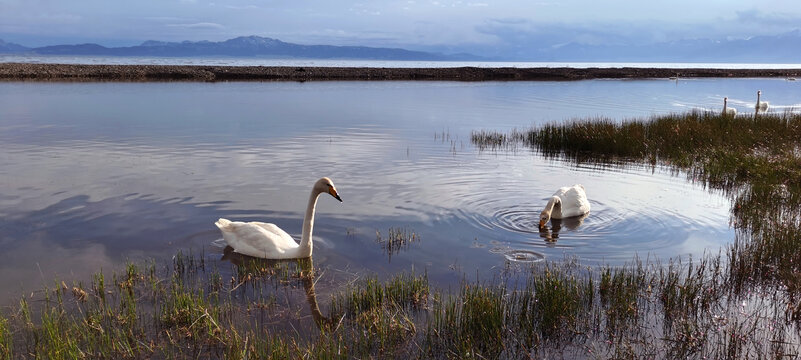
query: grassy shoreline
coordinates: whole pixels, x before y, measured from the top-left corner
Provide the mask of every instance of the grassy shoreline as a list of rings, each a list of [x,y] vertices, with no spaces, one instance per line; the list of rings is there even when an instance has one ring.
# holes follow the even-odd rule
[[[54,284],[35,300],[23,298],[18,306],[0,312],[0,358],[336,358],[612,358],[629,359],[682,358],[753,359],[801,356],[801,238],[801,115],[790,114],[728,117],[710,113],[696,112],[620,122],[600,119],[579,120],[508,133],[474,131],[471,141],[483,150],[528,147],[540,153],[578,163],[618,166],[635,163],[669,167],[732,199],[731,219],[737,231],[734,241],[719,252],[692,259],[632,260],[628,265],[588,267],[571,258],[523,266],[508,264],[493,280],[464,280],[454,289],[433,289],[425,273],[411,269],[383,281],[366,276],[344,284],[319,282],[326,269],[315,269],[311,259],[292,261],[266,261],[225,253],[233,267],[231,279],[222,277],[224,262],[207,262],[203,256],[177,254],[170,265],[129,264],[123,272],[95,275],[90,284]],[[377,242],[391,244],[414,241],[414,231],[392,227],[387,238],[377,232]],[[287,299],[288,293],[301,293],[300,298]]]

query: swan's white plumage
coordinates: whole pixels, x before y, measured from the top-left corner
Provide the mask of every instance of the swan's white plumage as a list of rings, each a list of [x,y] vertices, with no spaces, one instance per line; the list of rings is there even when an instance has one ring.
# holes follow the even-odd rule
[[[557,190],[549,200],[545,208],[542,212],[540,220],[540,227],[544,226],[551,218],[558,219],[580,216],[589,213],[591,207],[586,195],[585,188],[579,183],[569,187],[563,187]]]
[[[727,102],[727,97],[724,97],[724,104],[722,114],[725,116],[736,116],[737,112],[737,110],[733,108],[728,107]]]
[[[293,258],[293,256],[287,257],[287,253],[292,254],[292,250],[299,248],[299,244],[287,233],[274,224],[270,223],[256,222],[248,222],[232,221],[222,218],[215,223],[221,231],[224,239],[228,245],[235,249],[236,252],[246,255],[263,258],[276,259]]]
[[[755,105],[755,108],[759,111],[767,111],[769,107],[769,103],[766,101],[760,101],[761,97],[761,90],[757,92],[757,101]]]
[[[315,183],[312,190],[304,219],[303,230],[301,241],[297,243],[289,234],[274,224],[261,222],[250,222],[230,221],[221,217],[215,224],[220,230],[226,243],[233,248],[235,252],[250,256],[271,259],[288,259],[309,257],[312,253],[312,235],[315,207],[319,194],[326,192],[341,201],[331,180],[327,178],[322,178]]]

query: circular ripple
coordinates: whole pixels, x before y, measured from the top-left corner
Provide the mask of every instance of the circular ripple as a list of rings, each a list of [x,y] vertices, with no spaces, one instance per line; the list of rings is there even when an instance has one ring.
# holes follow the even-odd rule
[[[530,263],[544,261],[545,255],[537,252],[526,250],[513,250],[505,253],[504,255],[506,259],[513,262]]]
[[[498,209],[493,215],[492,222],[500,228],[511,231],[534,234],[539,233],[539,218],[541,209],[537,210],[532,207],[524,207],[519,205],[502,209]]]

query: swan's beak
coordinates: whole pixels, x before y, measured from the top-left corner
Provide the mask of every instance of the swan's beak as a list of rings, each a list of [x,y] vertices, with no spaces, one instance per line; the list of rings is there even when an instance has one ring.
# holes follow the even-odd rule
[[[541,229],[545,227],[546,223],[546,221],[542,220],[540,220],[539,224],[539,228]]]
[[[341,202],[342,202],[342,200],[335,189],[333,187],[329,187],[329,189],[328,193],[335,198]]]

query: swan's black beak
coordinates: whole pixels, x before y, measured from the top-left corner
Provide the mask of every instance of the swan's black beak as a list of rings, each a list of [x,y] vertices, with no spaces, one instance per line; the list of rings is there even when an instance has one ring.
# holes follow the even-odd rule
[[[342,202],[342,200],[335,189],[333,187],[329,187],[329,189],[328,193],[336,199]]]

